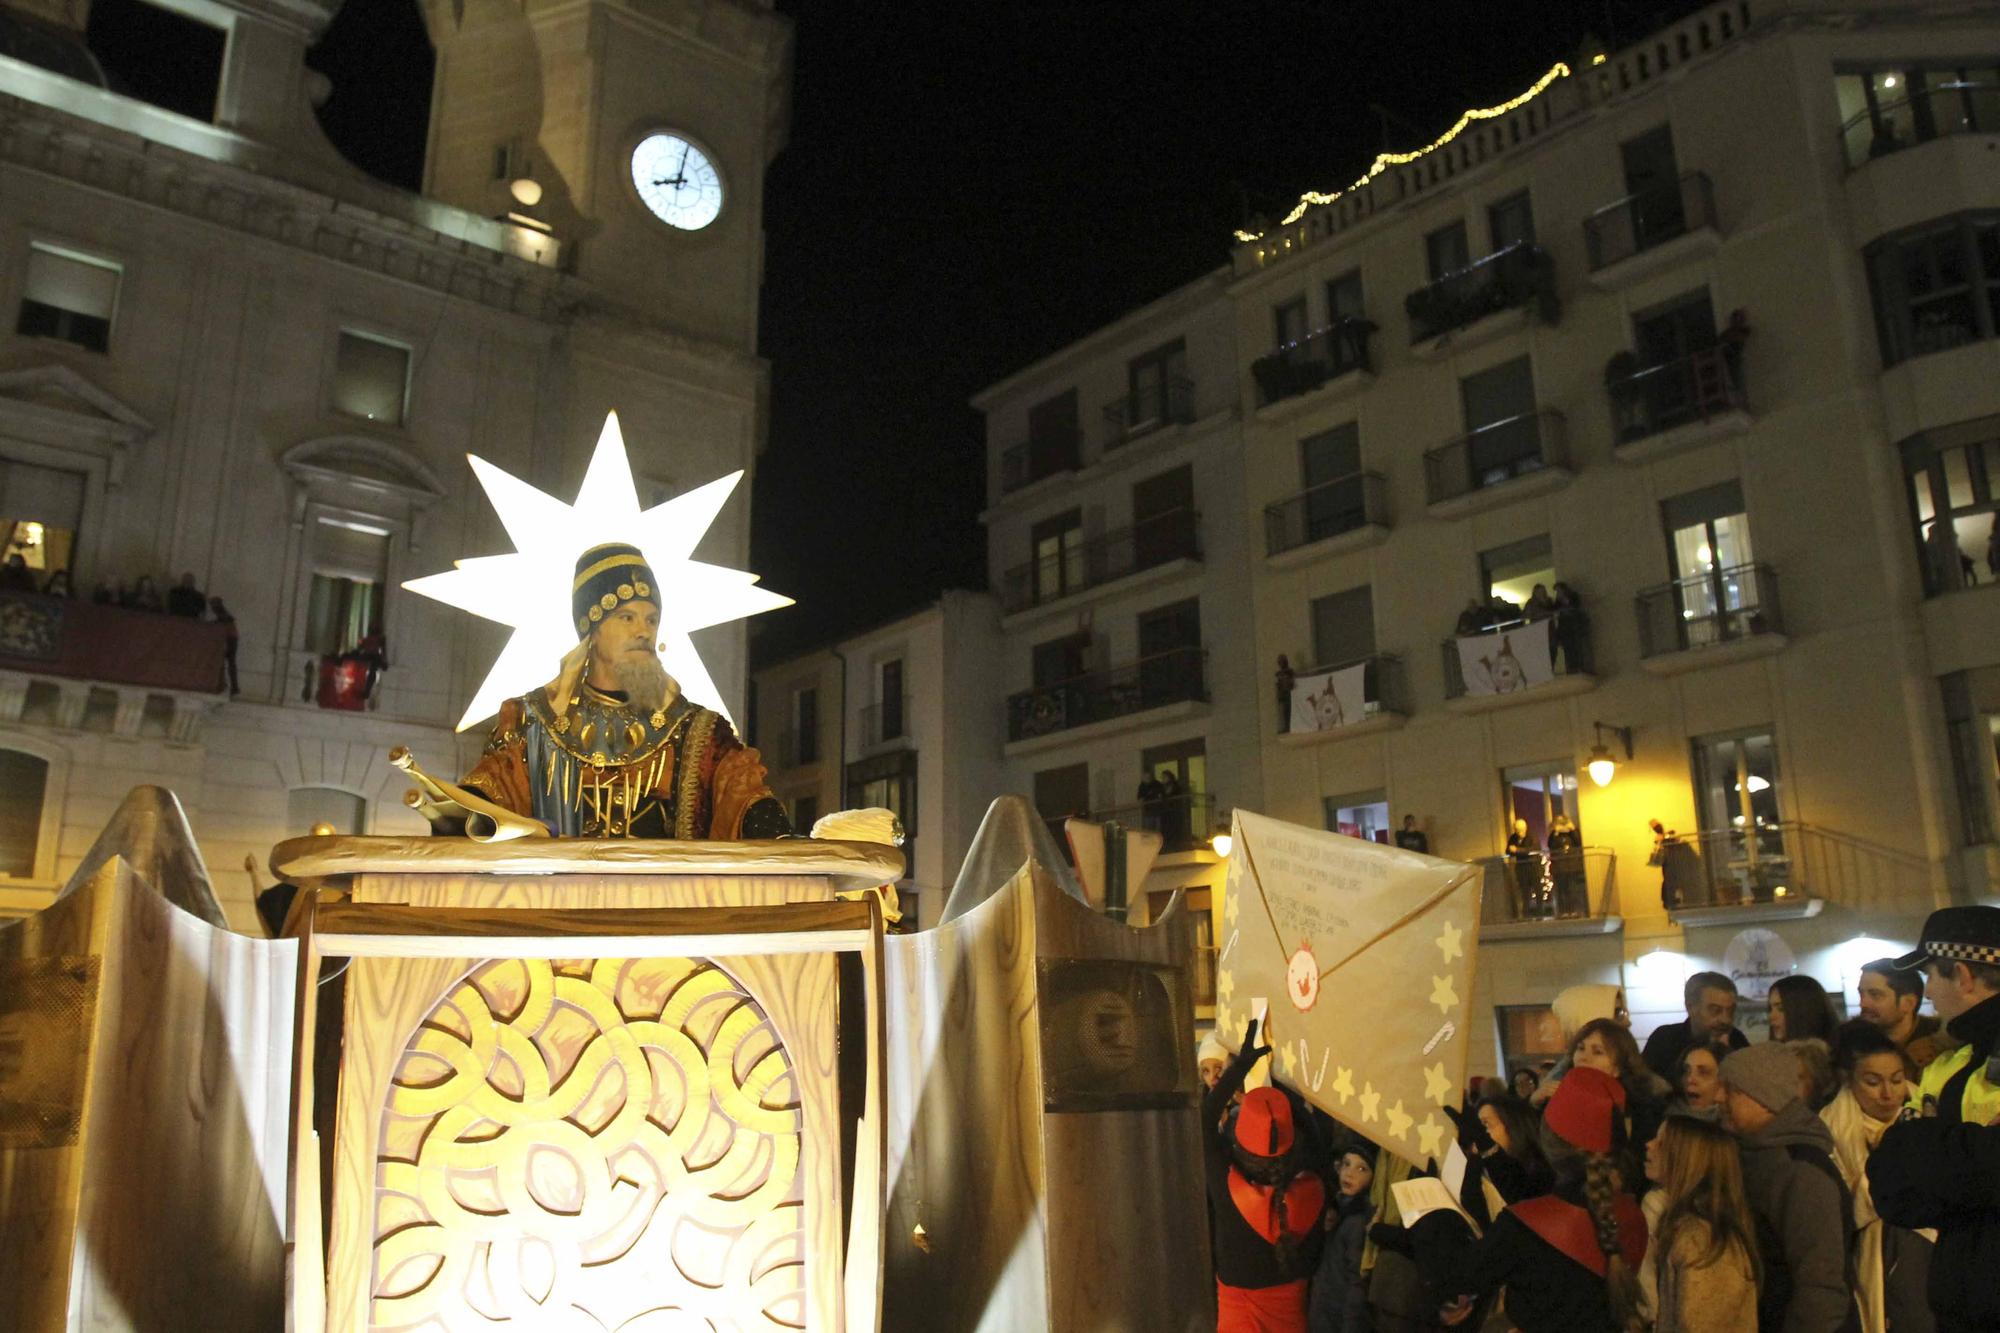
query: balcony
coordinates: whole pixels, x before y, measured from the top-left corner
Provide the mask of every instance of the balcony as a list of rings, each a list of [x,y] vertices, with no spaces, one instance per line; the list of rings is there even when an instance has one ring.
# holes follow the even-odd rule
[[[134,610],[24,592],[0,592],[0,722],[38,721],[64,730],[103,730],[118,736],[160,735],[177,742],[194,742],[205,717],[224,703],[225,625],[155,612]]]
[[[1481,901],[1481,941],[1552,938],[1561,936],[1606,934],[1622,928],[1617,899],[1615,852],[1611,848],[1586,846],[1571,852],[1536,851],[1524,856],[1495,855],[1476,861],[1483,874]]]
[[[1442,659],[1447,707],[1457,712],[1479,712],[1526,702],[1584,692],[1595,687],[1593,644],[1587,610],[1580,608],[1559,612],[1548,620],[1516,620],[1502,623],[1477,635],[1455,636],[1442,641]],[[1529,644],[1547,643],[1547,664]]]
[[[1002,495],[1009,495],[1041,480],[1078,470],[1081,457],[1081,431],[1069,429],[1031,440],[1004,450],[1001,455],[1000,487]]]
[[[1267,557],[1280,566],[1377,544],[1386,538],[1389,525],[1385,478],[1372,471],[1362,471],[1329,481],[1264,508]],[[1280,559],[1294,552],[1300,553],[1292,559]]]
[[[1888,911],[1907,912],[1913,898],[1927,901],[1939,888],[1941,870],[1919,855],[1804,822],[1782,822],[1707,832],[1670,842],[1662,857],[1661,900],[1676,924],[1736,927],[1753,921],[1799,919],[1817,915],[1829,901],[1860,912]]]
[[[1616,446],[1621,457],[1641,461],[1667,456],[1691,445],[1747,430],[1751,421],[1741,381],[1740,354],[1721,344],[1660,365],[1639,369],[1630,352],[1615,354],[1605,370]]]
[[[1881,103],[1850,118],[1840,129],[1848,168],[1856,171],[1869,162],[1941,138],[1962,134],[2000,134],[2000,84],[1976,80],[1943,84],[1895,102]]]
[[[1062,552],[1011,568],[1002,575],[1000,594],[1003,613],[1012,614],[1048,605],[1178,561],[1199,561],[1202,557],[1199,536],[1199,511],[1181,508],[1161,514]]]
[[[1653,674],[1675,674],[1701,666],[1775,653],[1785,646],[1777,577],[1767,564],[1746,564],[1716,569],[1640,592],[1636,599],[1642,665]]]
[[[1621,287],[1640,277],[1713,249],[1720,241],[1711,183],[1704,172],[1689,172],[1670,183],[1636,193],[1601,208],[1583,221],[1591,283],[1605,289]]]
[[[1451,518],[1556,489],[1570,480],[1564,438],[1564,417],[1553,409],[1543,408],[1482,426],[1423,455],[1429,510],[1434,517]]]
[[[1402,661],[1395,655],[1375,654],[1335,664],[1300,668],[1294,671],[1292,688],[1279,692],[1279,738],[1286,745],[1314,745],[1402,727],[1410,712]],[[1331,680],[1317,690],[1310,688],[1313,678],[1351,671],[1361,668],[1358,690],[1343,691]],[[1294,713],[1302,706],[1311,719],[1310,726],[1294,726]]]
[[[1313,392],[1346,379],[1356,387],[1373,375],[1368,338],[1378,329],[1372,321],[1348,316],[1254,361],[1251,368],[1260,409]]]
[[[1008,742],[1023,742],[1056,735],[1094,724],[1112,722],[1172,705],[1206,703],[1205,650],[1197,645],[1158,653],[1121,666],[1018,692],[1006,699]]]
[[[813,765],[820,761],[817,735],[803,735],[792,728],[774,734],[769,744],[760,746],[760,752],[768,766],[775,771]]]
[[[865,751],[894,745],[910,746],[908,722],[908,695],[866,705],[860,711],[860,745]]]
[[[1132,392],[1105,407],[1106,449],[1112,449],[1170,425],[1188,423],[1194,420],[1194,384],[1185,377],[1175,376],[1149,389]]]
[[[1407,294],[1404,304],[1411,323],[1411,342],[1421,355],[1441,353],[1448,335],[1458,335],[1450,344],[1462,348],[1520,327],[1531,314],[1552,325],[1560,318],[1560,303],[1556,294],[1553,262],[1542,248],[1525,240],[1503,248],[1466,267]]]

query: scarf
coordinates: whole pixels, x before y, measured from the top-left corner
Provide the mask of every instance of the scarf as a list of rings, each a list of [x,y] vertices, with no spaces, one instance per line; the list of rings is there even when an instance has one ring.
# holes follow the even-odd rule
[[[1843,1087],[1837,1097],[1820,1113],[1834,1140],[1833,1158],[1852,1195],[1856,1240],[1855,1267],[1858,1305],[1864,1333],[1886,1333],[1883,1226],[1873,1203],[1866,1172],[1867,1160],[1889,1125],[1864,1113],[1850,1089]]]

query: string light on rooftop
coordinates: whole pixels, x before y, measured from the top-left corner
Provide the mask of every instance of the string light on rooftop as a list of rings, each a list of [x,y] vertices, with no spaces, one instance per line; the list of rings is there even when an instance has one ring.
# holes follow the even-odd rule
[[[1299,220],[1313,207],[1326,205],[1367,184],[1391,167],[1407,164],[1448,145],[1473,123],[1507,115],[1533,100],[1559,79],[1567,76],[1572,72],[1566,63],[1558,62],[1530,87],[1515,97],[1499,105],[1465,111],[1450,129],[1423,148],[1401,153],[1385,152],[1377,156],[1367,171],[1349,187],[1330,193],[1306,192],[1281,222],[1280,226],[1289,226]],[[1265,233],[1252,233],[1239,229],[1233,233],[1237,242],[1248,243],[1261,239]]]

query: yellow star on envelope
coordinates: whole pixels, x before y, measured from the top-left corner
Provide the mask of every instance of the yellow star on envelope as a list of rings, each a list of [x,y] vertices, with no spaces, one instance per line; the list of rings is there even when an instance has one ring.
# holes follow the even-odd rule
[[[1278,1061],[1283,1071],[1288,1077],[1294,1075],[1295,1065],[1295,1047],[1288,1042],[1280,1048],[1278,1054]]]
[[[1442,1012],[1448,1015],[1458,1007],[1459,1002],[1450,975],[1433,976],[1433,989],[1429,1000],[1438,1006]]]
[[[1445,1072],[1445,1065],[1441,1061],[1425,1068],[1426,1095],[1442,1106],[1446,1104],[1451,1092],[1451,1083]]]
[[[1404,1104],[1400,1099],[1386,1112],[1392,1136],[1399,1139],[1406,1138],[1413,1124],[1413,1118],[1404,1112]]]
[[[1235,1030],[1234,1022],[1228,1009],[1225,1005],[1218,1008],[1214,1021],[1214,1032],[1219,1041]]]
[[[1352,1070],[1346,1067],[1337,1067],[1336,1076],[1331,1087],[1338,1095],[1343,1106],[1355,1094],[1351,1079]]]
[[[1378,1111],[1381,1095],[1373,1089],[1372,1082],[1364,1083],[1364,1091],[1359,1097],[1362,1110],[1362,1121],[1371,1123],[1378,1118]]]
[[[1461,940],[1463,934],[1455,922],[1445,922],[1441,935],[1433,942],[1440,948],[1444,961],[1449,962],[1462,955]]]
[[[1428,1114],[1418,1130],[1419,1150],[1425,1157],[1435,1158],[1440,1155],[1444,1127],[1437,1123],[1434,1116]]]

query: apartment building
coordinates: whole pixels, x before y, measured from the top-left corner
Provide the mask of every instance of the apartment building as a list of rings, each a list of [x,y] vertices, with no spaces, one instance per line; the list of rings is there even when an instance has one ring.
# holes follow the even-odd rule
[[[752,676],[757,705],[756,734],[773,788],[803,833],[822,815],[844,809],[878,807],[895,811],[905,827],[908,872],[899,887],[907,928],[935,925],[988,804],[1007,789],[1000,767],[1003,718],[991,704],[1000,687],[996,658],[999,613],[995,598],[982,592],[954,590],[917,612],[845,637],[834,644],[760,668]]]
[[[194,63],[171,79],[124,77],[102,65],[86,26],[118,11],[42,0],[0,7],[0,540],[25,569],[0,594],[0,913],[34,911],[60,885],[133,784],[159,782],[181,798],[234,926],[255,930],[251,895],[272,844],[322,825],[356,833],[421,830],[386,752],[405,743],[434,771],[464,771],[484,738],[452,727],[504,641],[504,631],[399,589],[459,558],[512,549],[464,461],[472,451],[565,500],[574,493],[608,410],[617,410],[646,503],[753,465],[763,429],[766,368],[755,353],[763,172],[786,132],[791,29],[765,5],[722,0],[659,10],[600,3],[532,12],[487,0],[425,6],[437,67],[422,191],[395,190],[349,166],[322,134],[311,108],[328,86],[303,60],[339,6],[273,7],[233,0],[132,1]],[[176,581],[186,571],[233,612],[240,694],[223,691],[219,625],[92,603],[96,584]],[[743,627],[697,636],[728,707],[742,709]],[[707,533],[701,557],[740,567],[748,551],[747,488]],[[682,189],[645,168],[665,147],[713,166],[714,189]],[[40,592],[60,573],[78,594],[70,601]]]
[[[1754,1002],[1775,975],[1802,970],[1850,1000],[1859,964],[1909,939],[1934,905],[2000,896],[1995,750],[2000,710],[2000,21],[1990,9],[1832,0],[1743,0],[1711,6],[1625,50],[1591,53],[1421,154],[1238,245],[1231,264],[1247,493],[1258,543],[1248,569],[1260,667],[1285,654],[1306,708],[1257,695],[1266,812],[1384,840],[1410,814],[1435,853],[1486,867],[1480,997],[1496,1013],[1496,1060],[1525,1065],[1549,1054],[1548,999],[1572,981],[1622,981],[1641,1031],[1678,1014],[1681,981],[1698,967],[1734,972]]]

